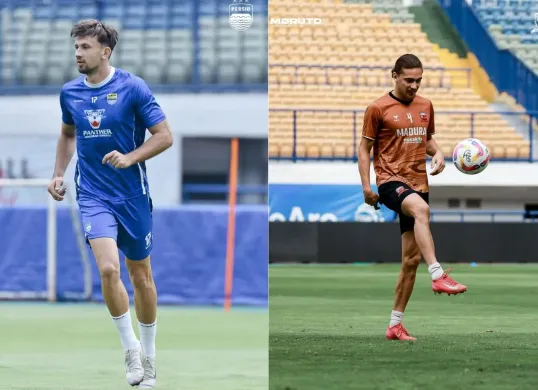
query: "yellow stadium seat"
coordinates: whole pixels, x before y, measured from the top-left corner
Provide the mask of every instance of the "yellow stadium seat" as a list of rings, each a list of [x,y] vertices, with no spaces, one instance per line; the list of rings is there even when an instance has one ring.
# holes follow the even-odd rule
[[[392,86],[390,71],[396,56],[411,51],[419,56],[426,67],[443,67],[439,56],[418,23],[391,23],[391,15],[374,13],[371,4],[350,4],[343,1],[315,0],[302,0],[292,3],[282,0],[270,0],[270,17],[322,17],[324,22],[322,26],[269,26],[269,64],[286,63],[305,65],[334,65],[340,68],[306,67],[269,67],[269,101],[272,108],[364,110],[371,101],[388,92]],[[470,86],[468,72],[455,70],[431,70],[425,69],[420,94],[433,101],[436,112],[436,138],[445,155],[450,155],[456,142],[472,134],[486,143],[495,157],[528,157],[530,144],[502,117],[493,111]],[[352,157],[356,153],[353,138],[353,115],[349,113],[303,112],[297,112],[297,155],[301,157]],[[269,155],[287,157],[292,155],[293,117],[291,112],[271,112],[269,116]],[[471,111],[487,113],[474,115],[473,124],[468,114],[442,114],[441,111]],[[356,130],[359,134],[364,115],[357,111],[355,122]],[[358,71],[352,67],[365,65],[384,67],[389,69],[362,69]]]

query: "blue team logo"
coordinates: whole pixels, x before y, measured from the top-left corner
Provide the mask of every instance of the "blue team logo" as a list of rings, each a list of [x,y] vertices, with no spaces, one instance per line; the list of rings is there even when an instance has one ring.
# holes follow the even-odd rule
[[[229,23],[231,27],[238,31],[243,31],[248,29],[252,25],[253,21],[253,5],[249,4],[247,0],[233,0],[233,4],[229,5]]]
[[[114,105],[117,101],[117,94],[115,93],[110,93],[112,94],[108,94],[106,98],[109,105]]]
[[[85,110],[86,117],[88,120],[90,124],[93,129],[98,129],[100,128],[102,119],[104,116],[105,109],[100,109],[96,110]]]

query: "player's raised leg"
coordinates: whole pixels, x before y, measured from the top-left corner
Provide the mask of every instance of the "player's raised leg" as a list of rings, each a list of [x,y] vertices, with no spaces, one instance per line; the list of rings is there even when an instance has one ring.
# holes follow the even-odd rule
[[[466,291],[467,287],[457,282],[447,275],[450,270],[444,271],[438,262],[435,253],[434,241],[430,229],[430,210],[429,206],[421,196],[416,193],[412,193],[403,200],[401,208],[404,214],[414,218],[414,227],[415,239],[424,259],[428,266],[428,270],[432,278],[432,288],[435,293],[445,293],[449,295],[462,293]]]
[[[141,360],[141,348],[133,329],[129,307],[129,301],[126,289],[120,278],[120,271],[119,256],[115,240],[108,237],[100,237],[102,238],[90,239],[89,241],[96,259],[101,278],[102,291],[105,302],[120,336],[121,341],[125,354],[125,360],[126,376],[127,380],[130,385],[137,385],[143,380],[143,370]]]
[[[156,383],[156,372],[155,359],[156,353],[155,348],[155,344],[157,324],[156,318],[157,314],[157,296],[156,287],[153,279],[149,256],[142,260],[134,260],[126,259],[126,262],[131,281],[134,287],[134,296],[135,306],[140,332],[140,340],[143,351],[142,363],[144,370],[144,376],[142,381],[139,386],[140,389],[149,389],[154,387]]]
[[[402,264],[395,290],[395,296],[394,305],[389,325],[385,336],[389,339],[400,340],[408,340],[413,341],[417,339],[411,337],[402,323],[405,310],[411,295],[414,287],[417,269],[420,262],[421,256],[420,249],[416,243],[413,231],[407,231],[402,234]]]

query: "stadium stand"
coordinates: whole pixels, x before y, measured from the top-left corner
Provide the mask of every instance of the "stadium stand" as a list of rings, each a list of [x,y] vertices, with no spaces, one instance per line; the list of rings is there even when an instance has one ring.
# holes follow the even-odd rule
[[[494,0],[490,1],[480,0],[473,0],[472,5],[480,20],[488,29],[497,42],[499,48],[511,50],[516,55],[535,72],[538,72],[538,21],[533,13],[538,11],[538,2],[529,0]]]
[[[229,2],[212,0],[198,1],[123,0],[117,1],[71,0],[27,1],[1,0],[0,4],[1,14],[1,83],[7,85],[22,83],[27,85],[60,84],[78,76],[78,71],[72,64],[73,53],[69,33],[73,23],[81,19],[96,18],[112,25],[120,32],[121,43],[112,57],[112,64],[137,74],[152,84],[186,83],[191,84],[264,84],[267,77],[267,53],[266,2],[259,0],[250,1],[257,13],[256,22],[245,32],[236,31],[229,26]]]
[[[406,15],[405,7],[396,7],[394,1],[373,2],[374,6],[365,1],[322,3],[318,1],[304,1],[289,7],[285,1],[274,0],[270,3],[270,18],[297,17],[323,17],[322,25],[283,26],[269,25],[270,132],[269,151],[271,158],[354,158],[357,153],[357,138],[361,128],[364,109],[371,101],[387,92],[392,85],[390,70],[399,55],[409,52],[419,55],[425,67],[424,80],[419,94],[432,100],[436,109],[437,139],[445,155],[450,155],[457,141],[470,135],[480,138],[489,146],[494,158],[519,159],[529,157],[530,143],[526,134],[517,127],[511,119],[497,112],[474,87],[470,70],[447,68],[437,48],[429,40],[419,24]]]

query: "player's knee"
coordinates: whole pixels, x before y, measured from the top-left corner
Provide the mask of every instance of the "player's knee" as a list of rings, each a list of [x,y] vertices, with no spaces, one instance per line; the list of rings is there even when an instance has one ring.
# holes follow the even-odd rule
[[[120,275],[120,270],[119,265],[120,264],[116,265],[112,262],[106,262],[101,265],[99,272],[100,271],[101,279],[111,281],[119,279]]]
[[[406,274],[416,274],[417,269],[420,263],[421,257],[420,253],[412,253],[404,255],[403,260],[403,268]]]
[[[421,203],[415,206],[414,215],[415,220],[419,222],[429,222],[430,218],[430,209],[428,204],[424,202]]]
[[[150,287],[153,284],[151,270],[147,267],[136,267],[129,271],[131,280],[135,288],[142,289]]]

